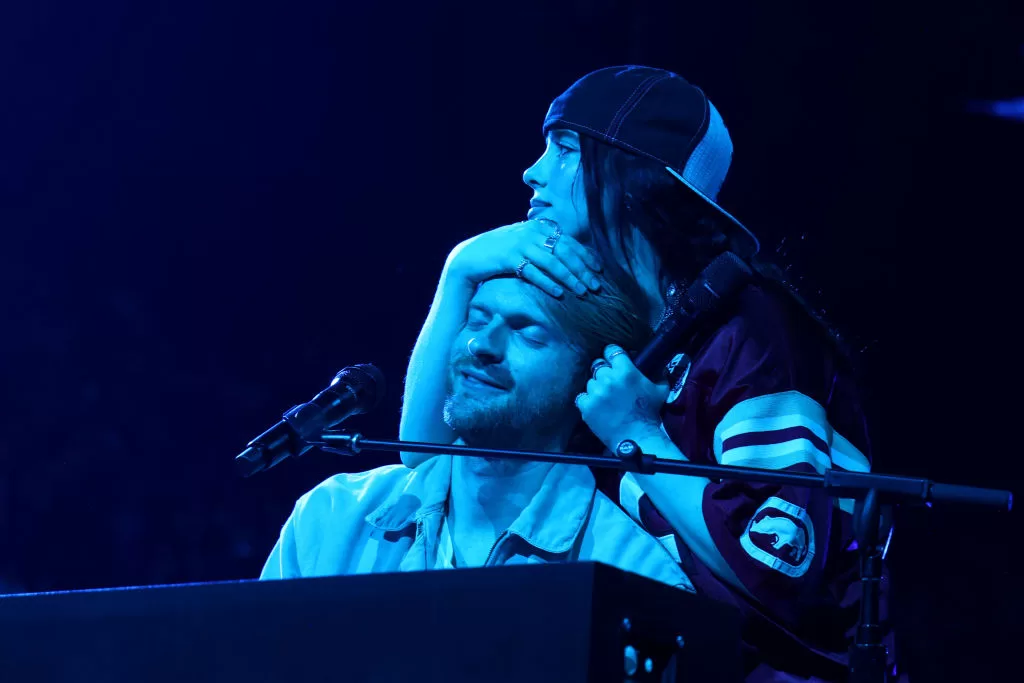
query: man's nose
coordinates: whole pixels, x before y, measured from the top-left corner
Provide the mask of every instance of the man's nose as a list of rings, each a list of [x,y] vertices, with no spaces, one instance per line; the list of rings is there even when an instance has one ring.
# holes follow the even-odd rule
[[[505,333],[497,326],[492,324],[481,330],[470,340],[469,349],[472,355],[482,362],[489,363],[500,362],[505,356]]]

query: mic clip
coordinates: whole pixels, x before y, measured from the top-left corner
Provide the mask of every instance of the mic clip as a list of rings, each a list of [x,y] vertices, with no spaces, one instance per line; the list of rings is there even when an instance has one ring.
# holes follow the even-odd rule
[[[321,450],[335,454],[346,455],[357,455],[362,452],[360,441],[363,436],[359,433],[351,434],[341,431],[328,430],[323,432],[321,438],[323,442],[319,442],[316,444]]]

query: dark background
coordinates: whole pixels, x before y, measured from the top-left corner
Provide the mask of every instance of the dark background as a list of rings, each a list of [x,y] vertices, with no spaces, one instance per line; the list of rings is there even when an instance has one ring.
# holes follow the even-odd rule
[[[315,452],[247,481],[232,477],[232,456],[290,406],[314,396],[343,365],[375,361],[392,387],[382,409],[350,423],[372,436],[396,436],[404,368],[448,250],[464,237],[523,218],[530,194],[520,174],[542,150],[540,126],[549,101],[585,71],[617,63],[645,63],[678,71],[703,87],[721,110],[736,143],[735,165],[721,198],[778,256],[858,350],[870,403],[877,470],[1022,491],[1016,434],[1020,361],[1016,243],[1020,227],[1024,123],[972,113],[972,101],[1024,97],[1024,29],[1009,5],[976,2],[944,7],[875,3],[641,2],[627,0],[391,3],[194,1],[71,3],[37,0],[0,16],[0,591],[19,592],[255,577],[296,497],[335,471],[365,469],[397,458],[365,456],[346,462]],[[918,680],[981,680],[1014,667],[1021,632],[1020,514],[951,506],[902,512],[890,556],[904,657]]]

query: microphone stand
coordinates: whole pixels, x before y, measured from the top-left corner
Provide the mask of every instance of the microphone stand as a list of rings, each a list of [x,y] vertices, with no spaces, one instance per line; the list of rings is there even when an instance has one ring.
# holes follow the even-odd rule
[[[321,434],[320,441],[309,443],[331,453],[351,455],[366,451],[414,452],[432,454],[536,461],[589,466],[646,474],[659,473],[761,483],[773,483],[824,490],[830,497],[855,499],[854,527],[860,558],[860,573],[862,589],[859,623],[850,653],[850,683],[886,683],[888,676],[879,612],[880,587],[883,559],[891,532],[892,506],[901,503],[953,502],[1012,509],[1013,495],[1010,491],[937,483],[927,479],[890,475],[829,470],[823,475],[797,474],[757,468],[699,464],[661,458],[643,452],[634,441],[622,441],[613,456],[478,448],[452,445],[364,439],[361,434],[329,430]]]

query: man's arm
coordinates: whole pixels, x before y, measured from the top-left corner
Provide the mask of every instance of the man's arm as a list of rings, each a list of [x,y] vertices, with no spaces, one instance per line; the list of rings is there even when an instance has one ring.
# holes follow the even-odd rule
[[[345,500],[338,501],[332,494],[335,487],[330,486],[337,476],[329,479],[301,496],[295,503],[291,513],[282,527],[279,537],[264,565],[259,579],[290,579],[309,575],[315,565],[322,541],[325,536],[324,519],[334,509],[353,512],[359,510]]]
[[[284,525],[278,540],[265,563],[260,576],[260,580],[298,578],[301,574],[298,558],[295,527],[296,523],[296,512],[293,512]]]

